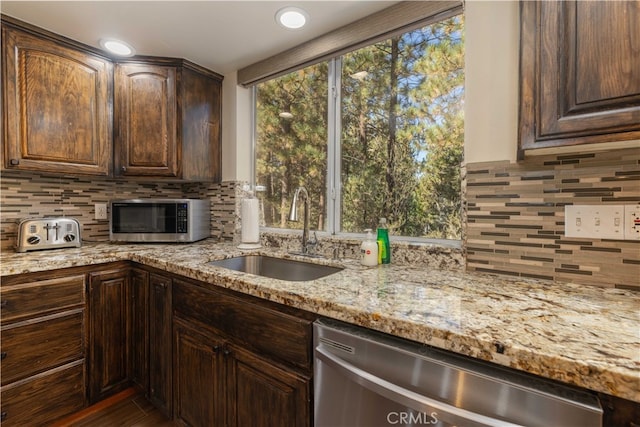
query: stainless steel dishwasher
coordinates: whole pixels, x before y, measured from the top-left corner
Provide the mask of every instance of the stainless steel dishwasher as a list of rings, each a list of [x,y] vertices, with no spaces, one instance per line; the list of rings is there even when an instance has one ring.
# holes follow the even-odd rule
[[[478,426],[584,427],[602,426],[602,410],[596,397],[591,394],[523,373],[415,343],[327,319],[321,319],[314,323],[314,427],[443,426],[473,427]]]

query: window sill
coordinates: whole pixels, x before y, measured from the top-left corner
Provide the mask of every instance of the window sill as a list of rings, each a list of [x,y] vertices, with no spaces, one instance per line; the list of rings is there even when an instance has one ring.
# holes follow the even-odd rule
[[[390,242],[393,247],[399,247],[411,249],[415,249],[428,248],[432,250],[436,248],[441,248],[446,251],[457,250],[462,250],[462,240],[439,239],[399,236],[390,236]],[[362,233],[341,233],[336,235],[332,235],[323,231],[316,231],[312,230],[310,234],[317,233],[318,240],[347,244],[355,244],[360,245],[367,235]],[[266,235],[273,235],[279,237],[286,237],[301,238],[302,229],[286,229],[267,227],[260,227],[260,233]]]

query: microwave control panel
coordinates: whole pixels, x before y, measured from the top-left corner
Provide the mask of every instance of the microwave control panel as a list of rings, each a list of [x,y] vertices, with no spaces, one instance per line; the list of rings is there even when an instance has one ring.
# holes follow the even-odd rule
[[[177,233],[187,233],[188,229],[188,208],[186,203],[179,203],[177,206]]]

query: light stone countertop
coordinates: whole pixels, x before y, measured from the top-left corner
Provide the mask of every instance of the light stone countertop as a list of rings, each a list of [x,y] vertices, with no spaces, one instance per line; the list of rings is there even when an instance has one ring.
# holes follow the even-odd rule
[[[589,389],[640,402],[640,295],[631,291],[528,280],[394,264],[369,268],[361,266],[356,260],[346,259],[335,262],[319,259],[308,261],[346,267],[341,272],[310,282],[290,282],[262,277],[206,265],[207,261],[239,255],[244,253],[231,244],[206,240],[191,244],[123,244],[95,243],[76,248],[24,253],[2,252],[0,268],[1,276],[126,260],[130,260],[219,286],[448,350]],[[271,248],[264,248],[250,252],[281,257],[298,258]]]

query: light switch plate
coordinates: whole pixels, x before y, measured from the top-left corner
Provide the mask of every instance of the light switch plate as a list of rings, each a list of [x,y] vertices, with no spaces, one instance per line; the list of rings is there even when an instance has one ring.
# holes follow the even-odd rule
[[[620,240],[624,239],[625,213],[625,207],[622,205],[565,205],[565,236],[572,237],[610,239]]]
[[[640,205],[624,205],[625,212],[624,223],[624,240],[640,240]]]

